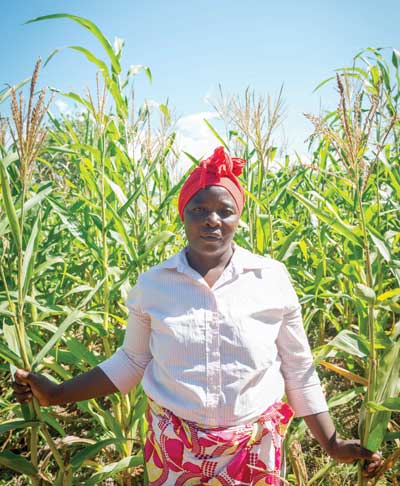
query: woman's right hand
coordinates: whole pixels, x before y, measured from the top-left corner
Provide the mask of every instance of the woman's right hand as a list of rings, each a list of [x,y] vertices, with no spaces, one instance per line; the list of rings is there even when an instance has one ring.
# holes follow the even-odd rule
[[[88,371],[69,380],[62,382],[58,385],[42,375],[29,372],[20,368],[16,372],[13,384],[14,394],[16,398],[21,404],[31,400],[33,395],[42,406],[53,405],[62,405],[104,396],[118,391],[115,385],[107,376],[100,367],[96,367]]]
[[[39,405],[44,406],[52,405],[56,403],[56,398],[58,389],[58,385],[42,375],[33,373],[22,369],[17,369],[15,373],[14,381],[12,385],[14,391],[14,395],[18,402],[25,403],[31,400],[33,395],[38,401]]]

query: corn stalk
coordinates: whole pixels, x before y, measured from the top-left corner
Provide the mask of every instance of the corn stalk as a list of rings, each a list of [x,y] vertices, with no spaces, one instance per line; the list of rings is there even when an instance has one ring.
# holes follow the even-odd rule
[[[26,333],[25,316],[24,309],[26,296],[30,286],[38,243],[40,228],[40,212],[39,212],[26,245],[24,245],[25,225],[25,208],[27,192],[30,186],[34,164],[44,142],[47,131],[42,125],[50,103],[44,104],[45,93],[43,89],[34,104],[35,90],[41,62],[38,60],[31,81],[27,113],[25,114],[23,97],[21,93],[18,100],[15,89],[11,89],[11,108],[14,125],[9,125],[15,148],[18,155],[18,171],[14,171],[19,177],[20,192],[19,197],[19,212],[13,197],[7,169],[14,157],[6,158],[0,161],[0,176],[3,202],[13,242],[16,248],[17,254],[16,284],[17,290],[16,304],[12,299],[9,291],[6,277],[2,268],[1,274],[9,305],[13,327],[6,327],[9,345],[13,352],[21,357],[22,362],[13,363],[31,371],[33,363],[32,353]],[[52,438],[49,433],[36,399],[34,398],[28,406],[22,405],[22,412],[30,428],[30,437],[29,446],[32,469],[29,475],[33,485],[40,484],[40,478],[38,474],[38,441],[39,431],[45,436],[61,472],[64,472],[64,464]],[[23,462],[22,469],[28,465]]]

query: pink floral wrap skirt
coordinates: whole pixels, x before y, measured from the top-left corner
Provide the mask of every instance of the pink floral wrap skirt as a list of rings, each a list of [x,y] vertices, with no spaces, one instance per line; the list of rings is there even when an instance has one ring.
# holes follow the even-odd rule
[[[294,414],[288,403],[279,402],[269,407],[254,423],[230,427],[214,427],[204,426],[181,419],[168,410],[161,407],[150,399],[146,415],[148,428],[144,450],[149,486],[279,486],[285,484],[280,477],[282,443],[288,425]]]

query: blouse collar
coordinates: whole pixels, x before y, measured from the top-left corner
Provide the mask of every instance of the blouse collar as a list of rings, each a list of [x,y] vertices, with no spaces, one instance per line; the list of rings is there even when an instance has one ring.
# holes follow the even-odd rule
[[[234,252],[231,260],[227,268],[227,269],[231,268],[233,274],[238,274],[243,273],[248,270],[255,270],[264,268],[268,268],[271,264],[271,258],[268,256],[264,257],[260,255],[254,254],[233,242],[234,248]],[[188,271],[193,270],[188,263],[186,256],[186,247],[164,262],[160,264],[159,268],[174,269],[181,273],[188,273]]]

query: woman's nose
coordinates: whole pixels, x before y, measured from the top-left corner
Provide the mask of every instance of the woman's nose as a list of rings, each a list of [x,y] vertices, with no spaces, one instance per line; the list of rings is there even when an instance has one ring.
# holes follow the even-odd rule
[[[207,215],[206,223],[212,226],[214,226],[220,224],[220,219],[218,213],[214,211],[210,211]]]

